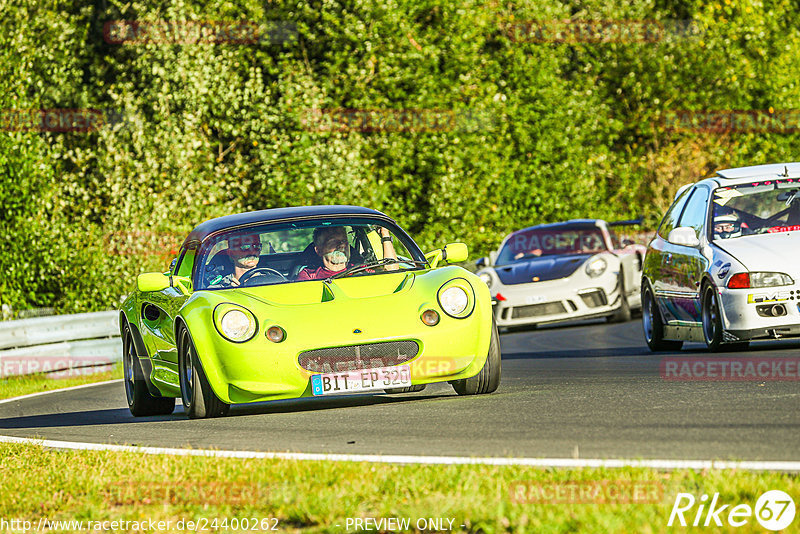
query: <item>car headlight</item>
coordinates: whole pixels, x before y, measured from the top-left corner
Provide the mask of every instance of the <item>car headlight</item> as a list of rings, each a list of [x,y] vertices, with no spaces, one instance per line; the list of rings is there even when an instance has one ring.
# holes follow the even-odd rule
[[[776,272],[754,272],[750,274],[750,283],[751,287],[756,288],[770,287],[791,285],[795,282],[788,274]]]
[[[485,272],[483,272],[478,275],[481,280],[488,286],[491,287],[492,283],[492,279],[491,275]]]
[[[451,280],[442,286],[438,292],[437,299],[443,311],[448,315],[455,318],[465,318],[471,314],[475,306],[475,299],[474,292],[471,285],[464,278],[460,278]]]
[[[251,312],[245,308],[231,304],[222,304],[215,309],[215,324],[220,334],[227,339],[234,342],[243,342],[249,340],[255,335],[257,326],[255,318]]]
[[[587,263],[585,269],[586,274],[591,277],[594,278],[598,277],[604,273],[607,267],[607,262],[601,257],[599,257]]]

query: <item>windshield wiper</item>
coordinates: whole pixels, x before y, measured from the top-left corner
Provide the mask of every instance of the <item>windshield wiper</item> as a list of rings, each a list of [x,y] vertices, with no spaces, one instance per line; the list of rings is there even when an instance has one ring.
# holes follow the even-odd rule
[[[384,259],[364,264],[358,265],[348,268],[329,277],[327,280],[328,281],[341,277],[368,269],[388,265],[402,263],[409,263],[418,266],[428,266],[427,262],[411,260],[400,260],[392,258],[384,258]]]

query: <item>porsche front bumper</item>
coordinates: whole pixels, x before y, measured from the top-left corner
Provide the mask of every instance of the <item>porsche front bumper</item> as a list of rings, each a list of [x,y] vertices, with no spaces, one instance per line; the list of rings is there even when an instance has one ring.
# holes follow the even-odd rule
[[[549,281],[510,285],[497,284],[491,288],[494,304],[493,309],[496,322],[499,327],[505,327],[521,325],[545,324],[580,319],[587,319],[612,315],[621,306],[620,289],[616,272],[594,279],[582,275],[579,280],[576,276]]]

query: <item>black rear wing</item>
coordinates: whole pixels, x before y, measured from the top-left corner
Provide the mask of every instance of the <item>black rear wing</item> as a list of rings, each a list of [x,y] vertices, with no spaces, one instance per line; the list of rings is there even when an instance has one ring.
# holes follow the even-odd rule
[[[643,220],[641,217],[637,219],[627,220],[611,222],[607,223],[609,227],[629,226],[638,225],[642,224]]]

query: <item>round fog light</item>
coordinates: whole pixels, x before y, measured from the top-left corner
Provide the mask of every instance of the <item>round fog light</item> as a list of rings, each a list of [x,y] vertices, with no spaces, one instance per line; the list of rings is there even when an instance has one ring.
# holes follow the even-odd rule
[[[439,321],[439,314],[434,310],[429,309],[422,312],[421,318],[424,323],[429,326],[435,326]]]
[[[283,341],[285,337],[285,333],[284,333],[283,329],[277,326],[273,326],[267,329],[266,335],[269,340],[275,343],[279,343]]]

